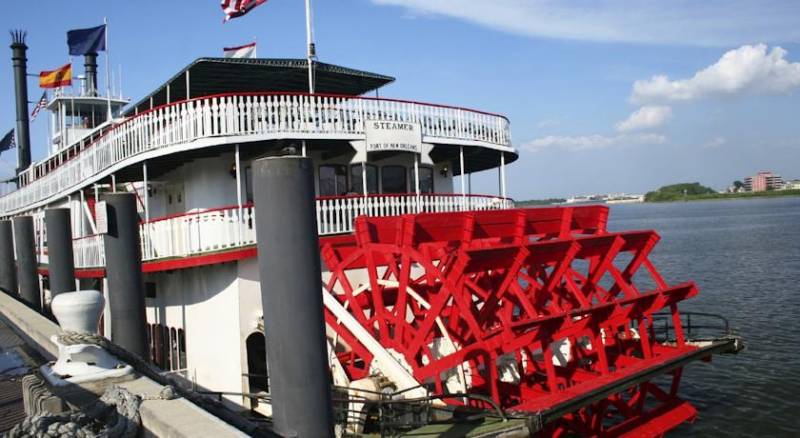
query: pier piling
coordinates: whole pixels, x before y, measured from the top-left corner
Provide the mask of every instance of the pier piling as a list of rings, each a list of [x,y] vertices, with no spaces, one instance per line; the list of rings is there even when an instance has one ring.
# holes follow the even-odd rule
[[[18,295],[16,271],[14,256],[14,250],[12,224],[11,220],[0,220],[0,289],[10,295]]]
[[[17,278],[19,290],[19,296],[37,310],[42,310],[42,305],[38,274],[38,262],[36,254],[33,218],[30,216],[20,216],[12,219],[17,262]]]
[[[58,293],[70,292],[76,290],[75,277],[74,273],[75,269],[71,225],[70,209],[66,208],[45,209],[45,223],[47,234],[48,264],[50,291],[53,299]]]
[[[146,324],[139,228],[138,224],[139,220],[136,208],[135,193],[112,193],[105,195],[108,231],[104,236],[104,245],[106,257],[106,270],[111,321],[111,340],[127,350],[147,359]]]
[[[319,249],[314,199],[313,163],[311,159],[294,156],[262,158],[254,162],[253,184],[255,204],[258,209],[256,220],[258,259],[268,361],[272,381],[273,417],[276,432],[283,436],[316,437],[333,436],[331,392],[323,311]]]

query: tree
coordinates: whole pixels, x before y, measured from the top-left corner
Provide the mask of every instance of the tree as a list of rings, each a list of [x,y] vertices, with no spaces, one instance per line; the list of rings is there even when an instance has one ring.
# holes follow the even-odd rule
[[[738,191],[744,187],[744,183],[743,182],[739,180],[735,180],[734,182],[733,180],[733,185],[736,190],[737,191]]]

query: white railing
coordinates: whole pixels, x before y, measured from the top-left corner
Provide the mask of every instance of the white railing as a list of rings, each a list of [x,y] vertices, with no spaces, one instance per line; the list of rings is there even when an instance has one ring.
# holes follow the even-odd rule
[[[255,210],[251,204],[242,207],[230,206],[155,219],[140,225],[143,261],[153,261],[206,254],[249,246],[256,244],[255,221]],[[464,196],[460,195],[432,194],[419,195],[408,194],[404,195],[382,195],[330,197],[316,199],[318,231],[321,236],[353,232],[353,220],[359,215],[388,216],[424,212],[449,212],[514,208],[513,200],[507,198],[475,195]],[[104,267],[105,262],[101,236],[92,235],[74,240],[75,262],[77,268]]]
[[[90,235],[79,238],[73,239],[73,249],[75,266],[80,268],[95,267],[105,267],[105,255],[102,235]]]
[[[96,178],[103,172],[123,161],[149,151],[218,136],[279,136],[294,135],[330,138],[357,139],[364,135],[364,121],[376,119],[421,123],[423,137],[430,142],[444,141],[469,142],[506,147],[510,145],[508,121],[502,116],[464,109],[396,100],[358,97],[296,94],[241,94],[199,98],[163,106],[126,119],[106,132],[91,144],[85,146],[75,156],[53,168],[46,162],[34,165],[19,177],[25,186],[0,198],[0,214],[7,215],[20,211],[57,196],[65,196],[91,182],[86,179]]]
[[[148,261],[176,257],[182,257],[231,249],[255,244],[254,208],[248,205],[241,208],[237,206],[226,207],[156,219],[140,225],[143,260]]]
[[[478,195],[432,194],[417,195],[370,195],[366,197],[357,195],[351,196],[317,198],[316,204],[318,231],[320,235],[326,235],[352,232],[354,219],[359,215],[378,216],[392,216],[415,213],[455,212],[460,211],[502,209],[513,208],[513,201],[507,198]]]

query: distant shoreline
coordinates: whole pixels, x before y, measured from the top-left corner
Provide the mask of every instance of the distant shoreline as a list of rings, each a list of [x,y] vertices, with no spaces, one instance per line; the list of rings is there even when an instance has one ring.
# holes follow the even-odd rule
[[[657,200],[646,200],[645,203],[657,203],[680,202],[712,200],[747,199],[785,197],[800,196],[800,190],[779,190],[777,191],[751,192],[739,193],[723,193],[703,194],[680,196],[671,199]]]
[[[783,190],[779,191],[753,192],[723,194],[717,193],[709,194],[687,195],[665,200],[649,201],[645,201],[637,204],[645,203],[654,204],[677,202],[716,200],[745,199],[743,200],[754,199],[784,197],[800,197],[800,190]],[[564,206],[586,205],[590,203],[586,203],[567,204],[562,199],[557,199],[534,200],[527,200],[515,202],[516,207],[559,205]],[[617,205],[623,204],[609,204],[602,202],[591,203],[592,204]]]

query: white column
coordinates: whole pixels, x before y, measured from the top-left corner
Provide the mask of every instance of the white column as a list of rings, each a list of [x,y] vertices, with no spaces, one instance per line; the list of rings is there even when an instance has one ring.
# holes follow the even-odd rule
[[[237,143],[235,146],[235,160],[236,178],[237,194],[238,210],[237,237],[239,244],[241,244],[242,238],[242,224],[244,223],[243,218],[243,206],[241,178],[240,146]]]
[[[362,161],[361,166],[362,192],[363,194],[363,214],[369,215],[370,213],[368,194],[367,183],[366,167],[366,163]]]
[[[362,161],[361,165],[362,181],[362,188],[363,194],[366,198],[368,194],[367,184],[366,163]]]
[[[190,74],[188,69],[187,69],[185,74],[186,94],[186,100],[190,99],[191,94],[190,91]]]
[[[460,176],[460,180],[462,199],[462,203],[466,208],[466,180],[465,163],[463,146],[461,146],[459,152]]]
[[[111,174],[112,193],[116,193],[116,179],[115,174]]]
[[[84,236],[84,232],[85,226],[84,219],[85,197],[84,190],[80,190],[80,197],[79,202],[80,202],[78,227],[79,227],[78,233],[73,237],[80,237]]]
[[[307,157],[307,147],[306,140],[302,140],[301,145],[301,154],[303,157]]]
[[[143,163],[143,194],[144,202],[145,218],[145,222],[149,222],[150,217],[149,216],[149,204],[148,181],[148,172],[147,163],[145,160]]]
[[[167,84],[166,91],[166,102],[167,104],[171,103],[171,89],[169,84]]]
[[[501,162],[500,166],[501,182],[501,196],[505,198],[506,196],[506,182],[505,161],[504,154],[502,151],[500,156]]]
[[[414,154],[414,164],[415,182],[416,204],[417,208],[417,212],[421,211],[420,183],[419,180],[419,164],[420,158],[419,154]]]
[[[235,164],[236,174],[237,196],[237,200],[240,213],[243,206],[242,192],[241,187],[241,177],[240,148],[239,144],[235,144]]]

